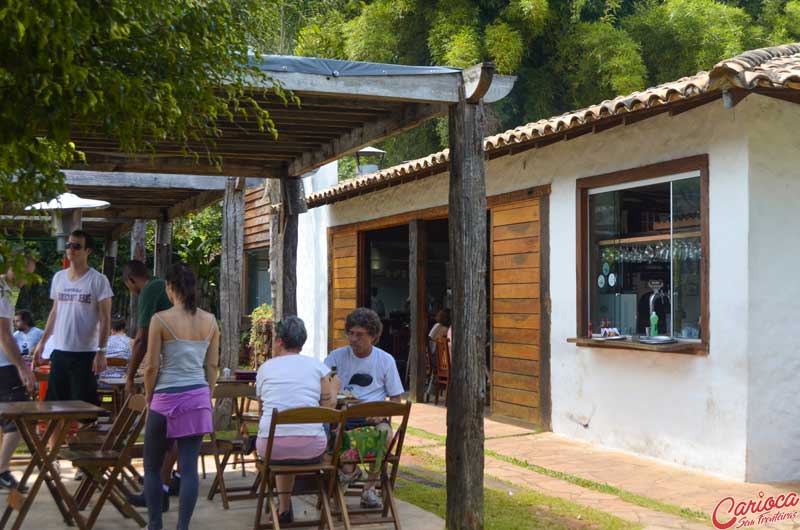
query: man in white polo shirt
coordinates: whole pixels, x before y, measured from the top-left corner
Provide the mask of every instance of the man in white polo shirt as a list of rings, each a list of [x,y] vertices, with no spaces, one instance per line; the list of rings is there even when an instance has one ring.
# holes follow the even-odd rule
[[[29,400],[28,392],[33,392],[34,379],[31,369],[23,360],[17,344],[13,337],[12,332],[15,305],[19,290],[23,283],[21,279],[14,276],[10,269],[5,275],[0,275],[0,401],[8,402]],[[20,435],[12,421],[0,420],[0,427],[3,433],[2,444],[0,448],[0,489],[18,489],[18,481],[10,474],[10,460],[20,441]],[[26,265],[28,273],[33,273],[36,264],[32,258],[28,258]],[[23,494],[27,488],[19,488]]]

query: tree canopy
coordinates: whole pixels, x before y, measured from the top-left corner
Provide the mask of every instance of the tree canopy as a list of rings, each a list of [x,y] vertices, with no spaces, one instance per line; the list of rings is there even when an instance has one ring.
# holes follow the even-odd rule
[[[366,0],[330,0],[316,4],[318,9],[297,20],[295,54],[333,58],[466,67],[483,60],[493,60],[500,73],[519,75],[513,94],[490,108],[490,133],[560,113],[708,69],[718,61],[749,49],[784,43],[800,38],[800,0]],[[389,164],[425,155],[446,146],[446,127],[429,125],[383,143]]]
[[[491,133],[694,73],[743,50],[800,40],[800,0],[269,0],[112,0],[101,2],[94,0],[7,0],[0,9],[0,91],[3,126],[0,130],[0,195],[11,210],[52,197],[64,187],[59,170],[82,158],[69,139],[75,127],[94,131],[116,142],[122,151],[148,153],[155,141],[168,140],[186,145],[189,138],[217,136],[219,122],[238,112],[252,113],[268,131],[273,129],[268,114],[248,98],[248,82],[264,75],[248,62],[248,53],[290,54],[404,64],[466,66],[492,59],[500,73],[516,74],[519,78],[510,96],[489,108],[489,129]],[[422,156],[446,146],[447,127],[441,122],[428,124],[383,143],[389,165]],[[0,239],[0,270],[22,264],[9,239]],[[218,162],[212,141],[203,153],[193,153]]]
[[[50,199],[64,188],[60,170],[82,158],[69,138],[76,128],[96,132],[116,143],[125,152],[151,152],[155,141],[169,140],[186,146],[189,139],[218,136],[218,123],[239,112],[254,116],[265,130],[273,128],[267,112],[256,104],[248,87],[254,79],[269,83],[247,55],[263,51],[275,43],[260,32],[274,17],[273,4],[259,0],[114,0],[99,2],[92,0],[7,0],[0,9],[0,121],[0,194],[7,209],[20,210],[30,203]],[[19,261],[9,238],[0,240],[0,271]],[[219,162],[211,141],[203,153],[192,153]]]

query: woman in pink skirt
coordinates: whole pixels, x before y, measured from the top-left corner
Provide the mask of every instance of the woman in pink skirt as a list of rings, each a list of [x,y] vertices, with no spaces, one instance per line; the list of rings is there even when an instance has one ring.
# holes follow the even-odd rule
[[[333,408],[336,404],[340,381],[336,376],[330,377],[331,370],[323,363],[312,357],[299,354],[308,336],[303,322],[299,317],[290,316],[276,324],[273,358],[265,362],[258,370],[256,381],[257,394],[262,402],[262,410],[256,447],[261,457],[265,455],[271,423],[272,409],[280,411],[294,408],[320,406]],[[270,462],[299,465],[319,462],[327,450],[327,438],[322,424],[277,425]],[[293,523],[293,514],[291,506],[291,493],[294,481],[294,476],[281,475],[276,478],[279,495],[279,523]]]
[[[144,382],[146,394],[150,407],[146,426],[144,448],[145,490],[149,519],[147,530],[163,530],[162,514],[163,498],[167,494],[162,483],[160,472],[164,458],[172,443],[178,443],[178,463],[181,474],[181,482],[177,530],[187,530],[197,499],[199,486],[197,463],[203,436],[213,430],[212,419],[211,390],[216,382],[219,359],[219,332],[215,316],[196,307],[196,276],[186,264],[178,263],[169,268],[166,275],[166,293],[174,307],[155,314],[150,322]]]

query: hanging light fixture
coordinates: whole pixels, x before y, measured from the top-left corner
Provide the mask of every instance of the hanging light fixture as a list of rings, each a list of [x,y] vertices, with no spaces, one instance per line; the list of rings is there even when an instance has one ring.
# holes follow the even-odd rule
[[[359,176],[377,172],[382,167],[386,152],[382,150],[369,146],[356,152],[355,158],[356,156],[357,173]]]

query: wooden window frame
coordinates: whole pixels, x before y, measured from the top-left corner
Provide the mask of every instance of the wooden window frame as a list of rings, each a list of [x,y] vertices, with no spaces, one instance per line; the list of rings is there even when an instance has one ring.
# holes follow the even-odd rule
[[[576,254],[577,306],[576,339],[569,340],[579,346],[600,347],[619,349],[632,349],[673,353],[708,354],[710,338],[709,281],[709,221],[709,158],[707,154],[703,154],[604,174],[581,178],[576,181]],[[700,265],[701,295],[700,307],[701,325],[700,341],[680,341],[676,344],[658,346],[646,345],[628,341],[611,344],[586,338],[588,327],[588,305],[589,277],[587,255],[589,229],[588,208],[589,191],[595,188],[636,182],[659,177],[664,177],[696,170],[700,175],[701,197],[701,261]]]

